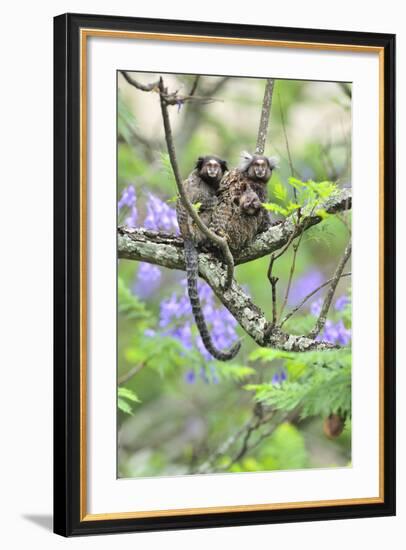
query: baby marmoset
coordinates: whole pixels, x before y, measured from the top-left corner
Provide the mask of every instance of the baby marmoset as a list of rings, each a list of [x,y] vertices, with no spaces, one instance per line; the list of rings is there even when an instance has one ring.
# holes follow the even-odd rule
[[[239,252],[252,242],[257,235],[269,228],[272,223],[271,217],[261,203],[266,202],[268,197],[267,184],[277,163],[276,158],[242,152],[240,166],[228,172],[222,179],[218,193],[218,203],[213,211],[211,224],[211,228],[219,235],[227,239],[230,249],[234,254]]]
[[[238,342],[228,351],[220,351],[214,346],[204,318],[197,289],[198,269],[198,253],[197,246],[208,240],[196,226],[186,210],[182,202],[178,199],[176,209],[178,221],[181,233],[184,239],[184,249],[189,298],[191,303],[193,315],[201,337],[206,348],[212,356],[221,361],[233,359],[240,349],[240,342]],[[221,180],[228,169],[225,161],[215,156],[199,157],[194,170],[183,183],[184,191],[192,204],[199,203],[199,216],[205,224],[209,227],[213,210],[217,204],[217,194]]]

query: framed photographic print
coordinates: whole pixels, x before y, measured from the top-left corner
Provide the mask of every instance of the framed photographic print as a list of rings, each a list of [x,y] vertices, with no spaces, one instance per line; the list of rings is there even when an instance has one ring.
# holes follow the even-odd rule
[[[208,527],[393,515],[395,511],[395,43],[394,35],[69,14],[54,19],[55,137],[54,162],[55,269],[54,350],[54,531],[64,536],[150,530]]]

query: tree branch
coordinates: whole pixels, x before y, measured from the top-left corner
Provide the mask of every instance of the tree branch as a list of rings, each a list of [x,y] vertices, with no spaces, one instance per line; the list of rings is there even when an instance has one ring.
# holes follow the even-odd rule
[[[117,382],[119,386],[120,385],[124,384],[130,380],[147,365],[147,361],[143,361],[145,362],[138,364],[131,368],[128,372],[124,373],[121,377],[119,377]]]
[[[166,91],[161,77],[159,84],[159,88],[161,92],[160,101],[168,152],[172,168],[180,197],[182,202],[188,213],[202,233],[207,236],[209,240],[219,247],[223,254],[227,267],[227,276],[225,282],[225,287],[229,288],[232,282],[234,267],[234,261],[226,240],[213,233],[203,222],[191,203],[184,190],[182,180],[177,162],[167,106],[163,97]]]
[[[274,83],[274,79],[267,79],[265,89],[260,121],[257,140],[255,153],[262,155],[264,154],[266,140],[268,131],[268,127],[272,102]]]
[[[268,334],[266,329],[269,325],[261,309],[256,306],[244,290],[234,281],[229,289],[224,292],[224,282],[227,276],[222,263],[214,254],[201,252],[199,256],[199,273],[211,287],[218,298],[239,323],[246,333],[252,337],[257,344],[263,347],[271,347],[287,351],[301,351],[330,349],[334,346],[326,342],[320,342],[305,336],[298,336],[286,334],[278,328]],[[183,250],[183,239],[178,236],[138,229],[118,227],[118,252],[119,258],[144,261],[172,269],[185,269]],[[264,256],[284,246],[291,237],[293,231],[299,232],[305,230],[321,221],[321,217],[313,215],[309,216],[304,213],[300,223],[296,226],[293,220],[289,218],[282,224],[272,227],[261,235],[234,260],[236,264],[244,263]],[[342,210],[351,204],[351,195],[349,190],[343,190],[334,198],[329,199],[324,206],[327,211],[334,212]]]
[[[327,316],[335,291],[339,281],[342,275],[345,265],[351,254],[351,242],[349,242],[341,259],[337,267],[330,286],[323,303],[320,314],[315,325],[313,329],[309,334],[309,338],[316,338],[317,336],[323,328],[325,324]]]
[[[120,71],[120,72],[128,83],[133,86],[139,90],[147,92],[149,92],[153,90],[158,90],[159,82],[159,80],[145,85],[139,82],[132,77],[125,71]]]
[[[182,104],[188,101],[191,101],[203,103],[211,103],[219,100],[213,97],[207,95],[201,96],[196,96],[195,93],[196,88],[192,88],[190,95],[180,95],[177,90],[174,92],[168,93],[168,91],[160,89],[160,80],[145,85],[139,82],[132,77],[125,71],[120,71],[126,81],[137,89],[146,92],[156,91],[160,93],[161,99],[168,105],[177,105]]]
[[[173,234],[153,231],[143,228],[129,228],[121,225],[118,229],[118,257],[133,260],[144,261],[172,269],[185,270],[183,252],[183,238]],[[313,214],[309,215],[304,214],[301,221],[297,226],[292,217],[288,217],[283,223],[271,227],[265,232],[257,236],[255,240],[235,257],[235,265],[239,265],[265,256],[284,247],[294,234],[298,236],[304,226],[306,230],[322,221],[321,217]],[[319,207],[332,214],[351,208],[351,189],[344,189]],[[200,255],[216,259],[213,254],[201,253]]]
[[[195,93],[200,79],[200,75],[196,75],[194,79],[192,87],[189,93],[189,96],[193,96]]]
[[[309,299],[323,288],[332,282],[334,278],[331,278],[316,288],[304,297],[301,302],[292,309],[283,319],[278,326],[282,327],[284,323],[285,324],[287,320],[295,314]],[[346,273],[342,273],[341,278],[349,276],[351,276],[351,272]]]

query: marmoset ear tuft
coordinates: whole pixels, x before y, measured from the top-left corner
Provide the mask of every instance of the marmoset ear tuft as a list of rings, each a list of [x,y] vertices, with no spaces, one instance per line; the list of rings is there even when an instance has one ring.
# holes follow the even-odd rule
[[[243,172],[247,170],[251,163],[253,159],[253,155],[246,151],[242,151],[240,154],[240,158],[239,169]]]
[[[271,170],[280,168],[279,167],[279,158],[275,156],[271,157],[268,157],[267,159]]]

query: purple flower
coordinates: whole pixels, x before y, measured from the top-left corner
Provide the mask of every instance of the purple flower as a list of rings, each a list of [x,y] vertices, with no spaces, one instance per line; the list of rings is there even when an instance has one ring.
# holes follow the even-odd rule
[[[184,289],[182,294],[173,293],[171,297],[161,302],[160,313],[159,326],[165,330],[164,334],[170,335],[182,342],[186,349],[192,349],[195,345],[204,358],[212,361],[212,357],[206,349],[201,339],[200,335],[194,335],[192,329],[193,318],[189,298],[187,294],[187,281],[184,279],[180,282]],[[198,281],[198,291],[202,306],[203,313],[207,322],[214,345],[222,350],[228,348],[237,340],[237,335],[235,329],[237,323],[230,313],[223,306],[217,307],[214,300],[214,293],[206,283]]]
[[[338,336],[338,334],[336,326],[331,320],[327,320],[325,324],[322,339],[334,344],[336,343]]]
[[[125,223],[130,227],[135,227],[137,223],[138,214],[136,206],[136,197],[134,185],[130,185],[124,189],[120,199],[118,202],[118,212],[125,208],[130,209],[130,215],[126,218]]]
[[[348,345],[351,339],[351,329],[346,329],[343,320],[339,320],[336,326],[338,334],[338,343],[341,345]]]
[[[191,370],[186,371],[184,378],[185,382],[189,384],[192,384],[196,382],[196,375],[194,371],[195,370],[189,369]]]
[[[335,307],[336,311],[343,311],[345,308],[350,302],[350,298],[346,295],[342,295],[337,299],[335,303]]]
[[[342,319],[336,323],[335,323],[328,319],[325,324],[324,331],[321,337],[321,339],[333,344],[348,345],[351,339],[351,330],[346,328]]]
[[[152,193],[148,193],[147,210],[147,215],[144,222],[144,226],[148,229],[155,230],[171,231],[174,230],[177,234],[179,231],[175,209],[171,208],[168,204]]]
[[[192,340],[192,335],[191,326],[188,322],[184,324],[170,329],[167,334],[175,338],[181,342],[186,349],[192,349],[193,345]]]
[[[127,226],[132,227],[136,227],[138,217],[138,213],[136,207],[134,206],[132,206],[130,216],[127,217],[125,222]]]
[[[287,375],[285,370],[283,369],[278,372],[274,373],[274,374],[271,380],[272,385],[280,385],[287,380]]]
[[[160,307],[160,317],[159,326],[163,328],[167,326],[175,319],[179,316],[178,313],[179,309],[178,300],[179,299],[175,291],[170,298],[162,301]]]
[[[319,298],[311,303],[310,307],[310,311],[313,316],[318,317],[320,314],[323,302],[323,298],[319,297],[321,298]]]
[[[133,185],[129,185],[128,187],[124,188],[120,199],[118,202],[118,208],[119,212],[124,206],[131,208],[136,205],[136,198],[135,189]]]
[[[141,262],[138,269],[137,278],[133,288],[134,293],[143,298],[145,298],[152,294],[159,286],[162,274],[160,269],[156,266],[152,264],[144,262]]]
[[[314,290],[324,282],[324,277],[321,272],[316,270],[312,270],[298,278],[293,284],[290,291],[288,301],[291,306],[295,305],[305,298],[308,294]]]

